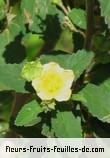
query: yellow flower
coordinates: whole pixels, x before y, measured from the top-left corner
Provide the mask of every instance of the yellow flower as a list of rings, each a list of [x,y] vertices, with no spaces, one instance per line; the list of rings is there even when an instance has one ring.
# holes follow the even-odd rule
[[[35,89],[38,96],[43,100],[49,100],[54,99],[58,101],[64,101],[69,100],[69,99],[71,95],[71,89],[72,83],[74,79],[74,74],[72,70],[66,70],[60,67],[57,63],[53,62],[51,62],[47,64],[44,64],[42,70],[41,75],[40,77],[33,80],[32,83],[33,88]]]

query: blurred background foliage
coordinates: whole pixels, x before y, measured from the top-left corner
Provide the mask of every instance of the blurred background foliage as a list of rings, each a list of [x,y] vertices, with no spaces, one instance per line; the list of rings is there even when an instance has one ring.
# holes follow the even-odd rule
[[[42,137],[55,136],[53,131],[50,132],[47,124],[49,124],[50,115],[54,116],[55,112],[43,114],[43,120],[39,123],[31,127],[18,127],[14,125],[14,121],[16,116],[18,112],[24,104],[28,103],[33,98],[32,94],[26,92],[33,92],[33,88],[20,77],[21,69],[23,64],[26,60],[30,61],[34,60],[41,55],[45,55],[58,54],[60,50],[61,54],[70,54],[75,53],[79,50],[86,48],[85,49],[94,51],[95,55],[95,58],[85,77],[85,83],[82,84],[83,74],[78,80],[75,88],[77,93],[86,83],[90,82],[96,85],[100,85],[106,80],[110,78],[110,13],[110,0],[56,0],[57,1],[52,0],[0,0],[0,137]],[[84,110],[86,122],[82,122],[83,136],[86,137],[110,137],[110,117],[106,118],[109,120],[106,123],[96,117],[91,116],[89,119],[86,110]],[[57,136],[62,138],[61,132],[63,131],[57,131]],[[57,126],[54,118],[53,120],[54,128],[57,128],[58,124]],[[63,116],[71,118],[72,116],[67,113]],[[58,112],[57,114],[60,121],[62,119]],[[83,101],[77,97],[76,95],[76,101]],[[85,90],[81,92],[85,95]],[[58,128],[63,128],[60,124]],[[62,137],[66,137],[65,133]],[[74,128],[70,129],[74,131]],[[89,18],[92,16],[92,19]],[[92,3],[88,2],[92,1]],[[88,9],[91,11],[90,13]],[[94,113],[94,109],[92,112]],[[87,5],[92,4],[89,6]]]

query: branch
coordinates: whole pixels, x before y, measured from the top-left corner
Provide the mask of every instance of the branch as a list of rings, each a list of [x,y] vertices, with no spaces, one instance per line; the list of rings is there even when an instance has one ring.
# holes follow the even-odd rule
[[[67,8],[65,7],[62,1],[60,1],[62,2],[56,5],[62,10],[65,15],[65,20],[63,24],[65,26],[69,28],[71,30],[69,31],[75,32],[79,32],[85,39],[85,33],[82,31],[76,28],[75,26],[68,17],[68,14],[70,11],[71,10],[68,4],[67,3]]]
[[[86,4],[87,16],[87,29],[86,36],[85,45],[85,49],[90,50],[91,48],[91,42],[94,29],[94,0],[86,0]]]
[[[6,0],[7,12],[9,11],[10,5],[10,1],[8,0]]]

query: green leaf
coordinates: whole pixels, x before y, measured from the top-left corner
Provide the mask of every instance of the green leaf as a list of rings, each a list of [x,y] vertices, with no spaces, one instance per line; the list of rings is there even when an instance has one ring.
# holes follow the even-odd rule
[[[61,66],[65,68],[67,67],[66,64],[65,58],[67,60],[71,55],[72,57],[72,55],[65,53],[63,55],[61,51],[56,51],[58,52],[57,55],[56,54],[55,56],[53,51],[51,54],[54,54],[52,55],[42,55],[40,56],[40,60],[42,64],[45,64],[52,61],[59,63],[60,65]]]
[[[54,131],[51,129],[50,128],[47,124],[43,124],[42,129],[42,134],[48,138],[54,138]]]
[[[29,29],[34,32],[39,33],[43,33],[47,30],[47,26],[48,27],[50,27],[50,30],[49,29],[50,32],[55,34],[56,35],[56,33],[54,33],[53,28],[54,26],[54,29],[56,29],[56,25],[54,25],[55,23],[54,18],[53,20],[49,18],[52,18],[52,16],[57,15],[59,16],[59,19],[64,15],[60,13],[62,12],[58,10],[55,5],[52,5],[52,1],[50,0],[31,0],[31,4],[30,2],[29,4],[27,0],[22,0],[21,3],[21,9],[24,16],[25,22],[29,24]],[[50,22],[52,25],[53,27],[48,26]],[[55,20],[57,20],[56,18],[55,16]],[[57,29],[56,31],[58,31]]]
[[[7,90],[15,90],[17,92],[26,92],[24,88],[25,86],[25,82],[21,77],[22,64],[7,64],[5,63],[5,59],[3,57],[3,53],[5,50],[7,45],[14,40],[14,39],[21,31],[23,34],[24,30],[25,32],[24,25],[22,18],[21,13],[19,10],[19,6],[14,6],[16,7],[12,7],[12,9],[10,13],[7,18],[9,19],[7,27],[2,33],[0,33],[0,65],[0,91]],[[17,52],[12,52],[15,53]]]
[[[77,9],[76,8],[72,9],[72,10],[68,15],[68,16],[72,22],[74,24],[79,27],[83,29],[86,29],[87,27],[86,14],[87,13],[83,10],[81,9]]]
[[[52,61],[59,63],[60,65],[61,66],[66,69],[70,69],[74,71],[75,75],[75,79],[78,79],[83,72],[90,64],[94,56],[94,53],[92,52],[88,52],[85,50],[81,50],[77,51],[77,53],[70,54],[66,54],[66,53],[62,55],[62,53],[61,55],[59,51],[59,55],[42,55],[40,59],[43,64]]]
[[[80,121],[77,117],[76,119],[73,114],[71,113],[73,112],[68,111],[62,112],[58,111],[56,117],[57,118],[52,118],[52,129],[54,130],[56,137],[63,138],[77,138],[81,137],[81,130]]]
[[[109,29],[110,27],[110,1],[108,0],[99,0],[101,9],[101,15],[104,16],[106,24],[108,24]]]
[[[21,14],[18,8],[20,7],[18,6],[14,7],[13,6],[11,12],[7,17],[9,21],[8,20],[8,25],[6,29],[1,33],[0,34],[0,66],[0,91],[7,90],[15,90],[17,92],[26,92],[24,88],[25,84],[25,82],[21,77],[22,64],[6,64],[5,61],[3,57],[3,53],[5,50],[7,45],[14,40],[14,39],[19,33],[24,31],[24,25],[23,23]],[[16,53],[15,51],[14,53]]]
[[[108,80],[99,86],[97,86],[93,84],[89,84],[84,88],[77,94],[73,94],[73,100],[81,101],[89,110],[90,114],[91,112],[93,116],[97,117],[101,120],[103,121],[107,121],[108,123],[108,117],[109,119],[109,123],[110,121],[110,80]]]
[[[6,5],[4,0],[0,0],[0,20],[3,20],[5,18],[6,14]]]
[[[0,45],[0,57],[3,58],[2,55],[5,50],[7,45],[11,43],[20,32],[23,33],[25,33],[25,28],[23,18],[21,12],[19,8],[19,5],[17,5],[13,7],[12,8],[10,12],[7,16],[8,23],[6,28],[0,33],[0,42],[1,40]]]
[[[20,33],[21,33],[25,34],[26,28],[25,30],[25,25],[23,19],[22,13],[20,9],[20,6],[19,5],[15,5],[12,9],[10,13],[7,18],[10,19],[11,19],[8,23],[8,27],[7,28],[9,32],[9,34],[8,38],[12,40]]]
[[[0,65],[0,91],[7,90],[15,90],[17,92],[26,92],[24,88],[25,84],[25,81],[21,78],[20,73],[21,75],[22,65],[23,64],[5,64],[1,62]]]
[[[80,50],[78,51],[77,52],[77,53],[69,57],[67,61],[68,68],[72,69],[74,71],[76,78],[75,76],[76,79],[80,77],[80,76],[84,71],[91,63],[94,56],[94,53],[90,51],[91,52],[88,52],[84,50]]]
[[[74,48],[73,41],[73,34],[70,30],[66,29],[64,29],[61,33],[59,38],[54,49],[55,50],[57,51],[58,50],[67,52],[72,53]]]
[[[42,112],[42,109],[38,103],[34,100],[34,101],[31,102],[23,106],[21,110],[19,112],[16,118],[15,123],[16,126],[32,126],[36,124],[42,120],[38,117],[38,114]]]

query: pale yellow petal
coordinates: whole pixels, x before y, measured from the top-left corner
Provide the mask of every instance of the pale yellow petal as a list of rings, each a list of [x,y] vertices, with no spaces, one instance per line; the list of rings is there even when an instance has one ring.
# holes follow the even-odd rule
[[[32,85],[36,92],[39,97],[43,100],[47,100],[56,99],[58,101],[64,101],[69,100],[69,99],[71,95],[71,89],[72,83],[74,79],[74,74],[72,70],[66,70],[60,67],[60,65],[54,62],[49,62],[51,63],[45,64],[43,66],[42,72],[40,77],[32,81]]]
[[[72,70],[65,70],[62,75],[64,76],[64,80],[63,78],[64,82],[64,87],[66,87],[70,88],[72,85],[72,83],[74,79],[74,74]]]
[[[41,81],[39,79],[35,79],[32,81],[32,85],[33,87],[37,92],[40,91],[39,82]]]
[[[71,95],[71,89],[63,89],[56,97],[55,95],[55,99],[60,102],[62,101],[66,101],[69,100],[69,99]]]
[[[53,99],[52,95],[44,92],[45,91],[41,91],[36,94],[43,100],[52,100]]]
[[[51,71],[57,72],[61,72],[63,69],[64,71],[64,69],[60,67],[60,65],[54,62],[49,62],[51,63],[45,64],[43,66],[43,73]]]
[[[46,87],[42,87],[42,81],[39,79],[34,80],[32,81],[32,85],[36,92],[39,97],[43,100],[51,100],[52,99],[52,95],[49,93],[48,93],[47,89],[44,88]]]

